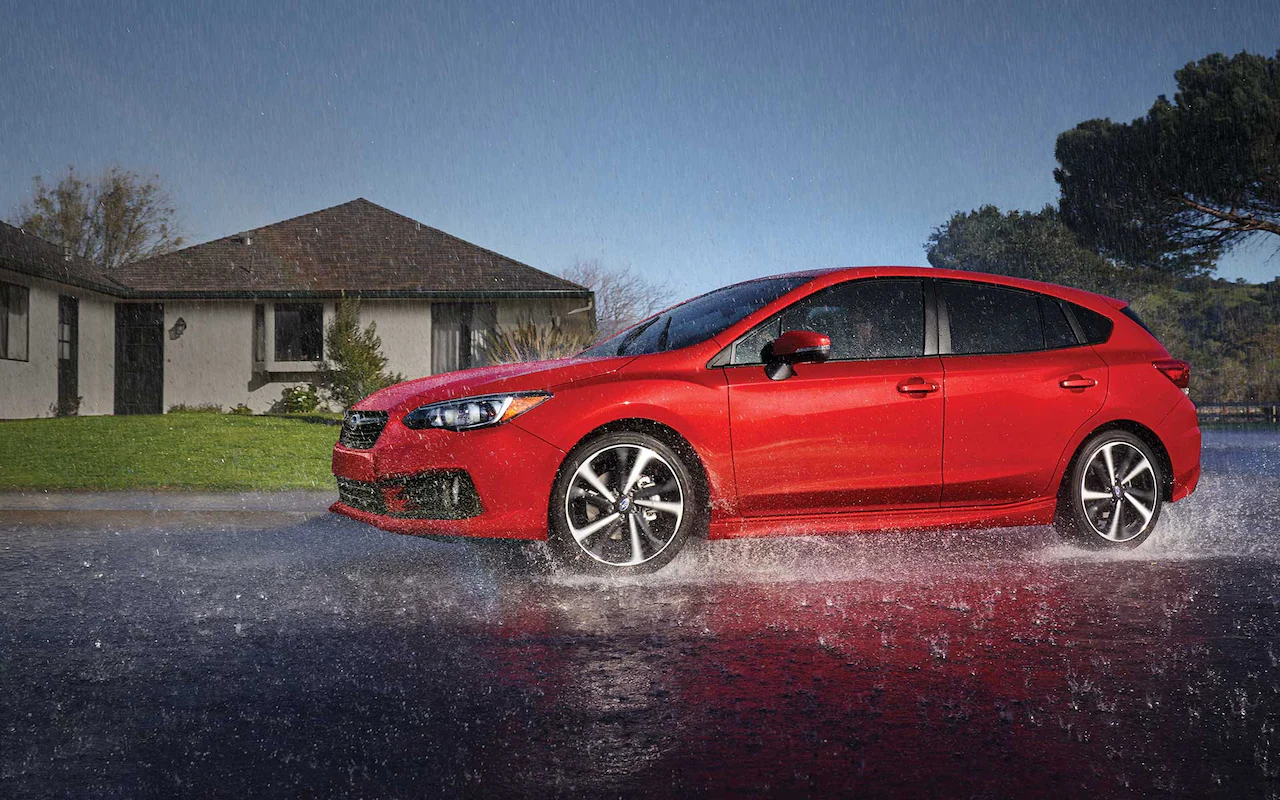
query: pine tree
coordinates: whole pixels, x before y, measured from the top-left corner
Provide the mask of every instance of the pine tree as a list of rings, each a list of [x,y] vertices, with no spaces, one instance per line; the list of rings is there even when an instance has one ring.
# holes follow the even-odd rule
[[[317,385],[328,392],[328,397],[345,409],[372,393],[404,380],[404,376],[398,373],[390,374],[385,371],[388,361],[381,351],[381,341],[376,332],[376,322],[362,329],[360,325],[360,303],[358,299],[344,299],[338,303],[335,319],[326,329],[325,340],[326,359],[320,363],[320,378]]]

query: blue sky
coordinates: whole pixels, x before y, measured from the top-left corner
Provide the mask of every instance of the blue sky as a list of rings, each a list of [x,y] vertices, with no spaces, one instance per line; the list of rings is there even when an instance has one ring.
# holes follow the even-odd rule
[[[1127,120],[1144,113],[1159,93],[1173,94],[1175,69],[1212,51],[1275,53],[1280,46],[1280,14],[1275,2],[749,3],[484,2],[480,3],[17,3],[0,0],[8,30],[0,57],[0,215],[8,219],[28,193],[32,175],[56,176],[70,163],[91,174],[112,163],[161,176],[175,197],[189,241],[204,241],[362,196],[441,229],[553,272],[580,258],[596,258],[672,282],[683,295],[756,275],[820,266],[924,263],[923,241],[951,213],[991,202],[1003,208],[1037,208],[1056,199],[1052,151],[1056,134],[1094,116]],[[1264,281],[1280,273],[1276,244],[1260,243],[1224,261],[1219,274]]]

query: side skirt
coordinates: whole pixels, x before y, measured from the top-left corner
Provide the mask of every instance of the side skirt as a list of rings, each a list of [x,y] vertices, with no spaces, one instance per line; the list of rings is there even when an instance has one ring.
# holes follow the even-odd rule
[[[715,539],[779,536],[828,535],[876,531],[933,530],[968,528],[1025,526],[1052,524],[1057,498],[1051,497],[1002,506],[891,511],[723,519],[711,522],[708,538]]]

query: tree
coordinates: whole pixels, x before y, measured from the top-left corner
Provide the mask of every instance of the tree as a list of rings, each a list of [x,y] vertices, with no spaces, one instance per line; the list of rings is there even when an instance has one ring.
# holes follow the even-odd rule
[[[1160,287],[1134,300],[1133,306],[1174,356],[1188,359],[1192,364],[1191,397],[1197,402],[1273,402],[1280,397],[1280,280],[1260,285],[1202,277],[1180,280],[1176,285]]]
[[[985,272],[1057,283],[1107,293],[1121,292],[1132,282],[1147,278],[1145,272],[1122,268],[1080,243],[1074,234],[1065,226],[1053,206],[1047,206],[1038,212],[1012,211],[1005,213],[993,205],[985,205],[972,212],[957,212],[945,223],[933,231],[926,243],[928,262],[935,267]]]
[[[28,232],[69,249],[74,254],[92,262],[105,271],[127,263],[174,250],[182,245],[175,220],[176,214],[169,196],[160,185],[157,177],[145,178],[132,171],[112,166],[95,180],[84,180],[69,166],[66,175],[55,185],[49,186],[40,175],[33,179],[32,198],[20,207],[16,224]]]
[[[1174,356],[1192,361],[1191,397],[1197,402],[1245,402],[1273,401],[1280,396],[1280,278],[1263,286],[1202,276],[1174,278],[1159,270],[1115,263],[1080,243],[1050,206],[1038,212],[1002,212],[990,204],[968,213],[960,212],[934,231],[927,242],[929,262],[936,267],[983,271],[1070,285],[1132,300],[1133,308]]]
[[[630,268],[608,268],[595,259],[585,260],[580,259],[564,272],[563,277],[594,291],[596,333],[599,339],[605,339],[672,304],[673,291],[667,282],[648,278],[636,273]]]
[[[360,328],[360,303],[358,299],[343,299],[338,303],[335,318],[325,330],[325,352],[328,358],[320,363],[318,386],[326,391],[329,397],[345,409],[372,393],[406,379],[402,374],[385,372],[388,361],[381,351],[381,341],[376,332],[376,323],[371,323],[365,328]]]
[[[1060,166],[1053,172],[1062,192],[1060,206],[1064,222],[1087,244],[1113,258],[1182,275],[1210,272],[1219,254],[1248,237],[1263,234],[1280,235],[1280,52],[1274,58],[1244,53],[1228,58],[1218,53],[1186,65],[1175,74],[1179,90],[1171,102],[1161,95],[1146,115],[1125,125],[1105,119],[1090,120],[1059,136],[1054,153]]]

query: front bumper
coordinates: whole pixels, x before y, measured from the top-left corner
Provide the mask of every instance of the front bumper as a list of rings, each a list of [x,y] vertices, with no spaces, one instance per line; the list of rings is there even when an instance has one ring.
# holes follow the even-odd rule
[[[407,534],[545,540],[550,490],[565,452],[520,428],[515,422],[473,431],[410,430],[393,418],[371,449],[355,449],[339,444],[333,448],[332,472],[343,484],[341,499],[330,507],[330,511],[393,532]]]

